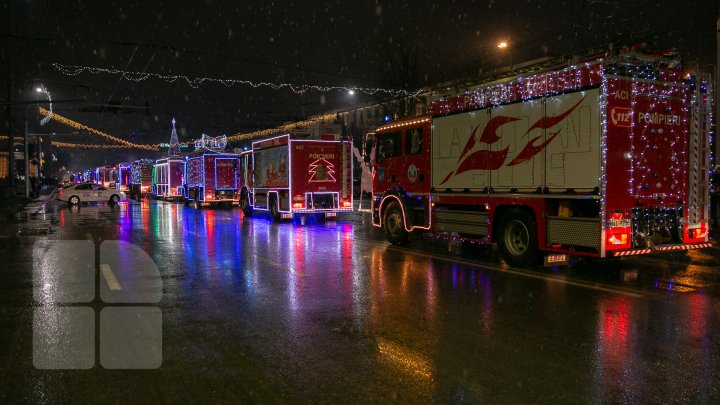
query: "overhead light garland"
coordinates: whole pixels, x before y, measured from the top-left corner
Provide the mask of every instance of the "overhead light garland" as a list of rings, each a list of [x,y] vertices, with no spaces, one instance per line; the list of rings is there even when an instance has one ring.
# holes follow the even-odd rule
[[[80,130],[84,130],[103,137],[118,143],[122,145],[126,148],[133,148],[156,151],[159,150],[159,145],[136,144],[111,135],[79,123],[57,114],[51,114],[51,112],[42,107],[39,107],[39,114],[46,116],[51,116],[51,119],[74,128]],[[98,147],[107,146],[117,148],[121,146],[107,145],[97,145]]]
[[[264,82],[258,82],[240,79],[224,79],[208,77],[190,77],[183,75],[169,75],[156,73],[138,72],[131,72],[117,69],[113,69],[75,65],[66,65],[58,63],[53,63],[54,67],[65,75],[76,76],[84,72],[95,74],[108,74],[119,75],[124,79],[136,82],[140,82],[151,78],[160,79],[170,83],[179,81],[187,83],[191,88],[198,88],[205,83],[218,83],[228,87],[243,85],[255,88],[266,87],[276,90],[288,89],[297,94],[304,93],[308,91],[317,91],[321,92],[340,91],[344,92],[357,91],[370,95],[381,93],[394,97],[415,96],[419,94],[420,90],[413,91],[392,89],[359,87],[330,86],[307,84]]]
[[[239,133],[227,137],[227,142],[234,142],[246,140],[278,134],[278,133],[289,132],[297,128],[307,126],[315,123],[333,120],[336,118],[336,114],[332,113],[330,114],[325,114],[303,121],[287,124],[279,127],[256,131],[248,133]]]
[[[133,146],[117,144],[83,144],[71,143],[56,141],[52,141],[51,146],[63,148],[93,149],[127,149],[136,148]]]

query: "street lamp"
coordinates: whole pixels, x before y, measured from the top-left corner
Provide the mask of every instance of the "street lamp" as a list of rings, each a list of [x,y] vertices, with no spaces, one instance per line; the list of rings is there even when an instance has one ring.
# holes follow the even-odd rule
[[[500,40],[502,41],[498,42],[496,46],[501,50],[503,50],[507,49],[509,53],[510,59],[510,70],[512,73],[513,69],[513,55],[511,47],[510,49],[510,45],[509,41],[505,40]]]

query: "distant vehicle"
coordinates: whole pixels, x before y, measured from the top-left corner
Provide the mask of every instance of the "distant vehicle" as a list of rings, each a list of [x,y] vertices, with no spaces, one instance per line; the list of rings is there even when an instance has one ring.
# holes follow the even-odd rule
[[[95,168],[95,177],[94,181],[102,185],[107,188],[115,188],[116,168],[113,166],[103,166]]]
[[[351,142],[334,139],[309,139],[286,134],[276,137],[252,143],[252,150],[242,154],[247,157],[241,160],[241,170],[245,179],[252,178],[252,181],[243,181],[245,185],[241,191],[240,205],[247,216],[255,210],[268,211],[273,219],[289,219],[298,214],[320,214],[326,217],[333,217],[342,212],[353,212],[352,193],[352,157]]]
[[[153,180],[153,193],[156,198],[166,200],[174,200],[179,201],[183,200],[184,166],[184,160],[179,157],[161,158],[155,162]]]
[[[185,181],[184,194],[185,200],[196,208],[206,206],[222,204],[239,205],[239,191],[242,187],[238,170],[240,166],[240,155],[227,153],[203,153],[187,159],[185,166]]]
[[[136,199],[143,197],[152,192],[153,174],[153,167],[155,163],[153,160],[147,159],[140,159],[131,163],[131,168],[129,192],[131,198]]]
[[[114,189],[109,189],[99,184],[87,183],[83,183],[83,184],[71,185],[65,188],[58,190],[56,200],[68,202],[71,205],[77,205],[83,202],[101,202],[106,201],[111,204],[116,204],[120,201],[126,198],[125,193]]]
[[[115,166],[115,189],[126,193],[130,191],[131,177],[131,163],[127,162],[122,162]]]

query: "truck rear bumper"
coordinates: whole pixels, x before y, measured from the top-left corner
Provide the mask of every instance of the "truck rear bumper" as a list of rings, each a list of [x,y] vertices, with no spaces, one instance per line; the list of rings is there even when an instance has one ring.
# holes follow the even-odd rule
[[[654,246],[648,249],[638,249],[621,251],[613,252],[609,252],[609,256],[615,257],[619,257],[637,255],[649,254],[654,252],[683,251],[692,250],[711,247],[713,243],[707,242],[703,243],[689,244],[664,245]]]

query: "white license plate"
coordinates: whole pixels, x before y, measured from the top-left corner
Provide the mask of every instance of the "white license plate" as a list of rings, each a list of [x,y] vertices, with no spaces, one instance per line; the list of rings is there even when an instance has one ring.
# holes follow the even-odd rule
[[[292,218],[292,214],[288,213],[283,213],[285,214],[281,214],[281,219],[290,219]]]
[[[565,254],[550,254],[545,256],[545,263],[546,265],[567,264],[568,262],[568,256]]]
[[[337,213],[331,212],[325,214],[325,217],[336,217],[337,215]]]

